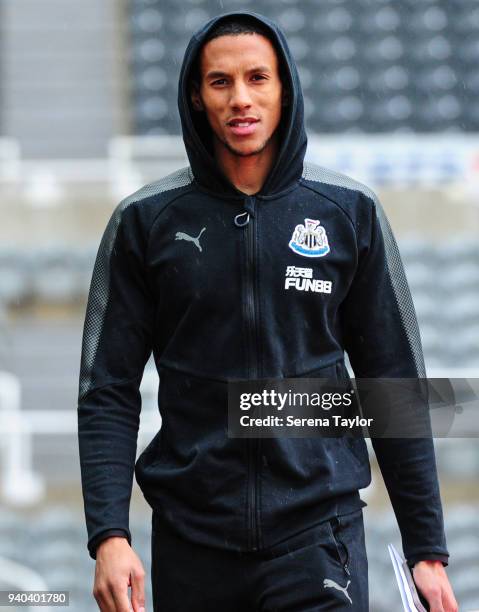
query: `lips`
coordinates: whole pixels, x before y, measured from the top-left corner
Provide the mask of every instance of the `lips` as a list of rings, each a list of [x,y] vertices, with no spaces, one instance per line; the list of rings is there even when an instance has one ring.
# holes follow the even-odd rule
[[[232,133],[237,136],[246,136],[252,134],[256,130],[256,126],[259,120],[255,118],[249,117],[243,118],[237,118],[230,121],[228,125]]]
[[[244,118],[235,118],[228,122],[228,125],[233,126],[245,127],[257,122],[259,120],[253,117],[246,117]]]

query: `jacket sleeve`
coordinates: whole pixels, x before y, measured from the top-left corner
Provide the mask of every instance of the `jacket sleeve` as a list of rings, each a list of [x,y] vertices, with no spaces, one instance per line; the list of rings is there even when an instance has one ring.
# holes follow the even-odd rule
[[[370,194],[361,196],[368,205],[364,207],[356,226],[358,239],[358,265],[348,293],[340,308],[344,345],[356,378],[426,378],[420,335],[414,307],[396,241],[383,208],[375,193],[369,190]],[[400,529],[404,554],[411,567],[418,560],[439,559],[446,567],[449,555],[446,545],[439,485],[432,437],[400,438],[371,437],[371,441]]]
[[[124,535],[131,546],[131,534],[129,528],[129,508],[131,496],[141,407],[140,385],[145,365],[151,353],[154,316],[154,303],[148,286],[144,260],[146,238],[139,217],[138,208],[126,200],[116,207],[105,229],[97,254],[90,286],[83,330],[78,399],[78,436],[82,489],[88,538],[88,550],[92,558],[96,559],[96,548],[100,541],[111,535]]]

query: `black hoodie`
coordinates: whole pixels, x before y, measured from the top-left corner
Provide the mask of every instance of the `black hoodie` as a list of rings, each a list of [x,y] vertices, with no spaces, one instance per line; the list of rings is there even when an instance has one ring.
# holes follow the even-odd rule
[[[78,407],[78,429],[82,484],[90,555],[95,559],[98,542],[111,535],[124,535],[130,543],[129,512],[133,473],[154,514],[188,539],[216,547],[245,551],[262,549],[323,520],[366,506],[358,492],[372,481],[365,439],[345,437],[243,439],[227,437],[227,381],[258,378],[317,377],[348,379],[345,350],[356,377],[425,377],[424,363],[414,309],[396,243],[379,200],[371,189],[343,174],[304,161],[307,139],[304,127],[303,97],[297,69],[281,29],[266,17],[250,11],[235,11],[213,18],[190,38],[179,77],[178,105],[189,165],[141,189],[118,204],[105,230],[94,266],[84,325]],[[204,117],[191,109],[187,84],[194,59],[207,33],[224,15],[251,14],[271,31],[291,95],[281,122],[281,143],[276,161],[259,193],[248,195],[233,186],[215,163]],[[400,528],[404,552],[410,564],[422,559],[448,560],[432,439],[371,439]],[[141,403],[139,385],[152,350],[160,379],[158,403],[163,425],[135,462]],[[315,279],[306,286],[286,281],[291,270]]]

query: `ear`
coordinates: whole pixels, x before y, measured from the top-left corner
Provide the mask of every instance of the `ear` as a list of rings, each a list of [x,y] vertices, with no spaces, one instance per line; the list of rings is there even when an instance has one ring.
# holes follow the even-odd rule
[[[202,111],[204,110],[204,106],[200,95],[198,86],[194,81],[191,86],[190,92],[191,100],[194,110],[198,111]]]

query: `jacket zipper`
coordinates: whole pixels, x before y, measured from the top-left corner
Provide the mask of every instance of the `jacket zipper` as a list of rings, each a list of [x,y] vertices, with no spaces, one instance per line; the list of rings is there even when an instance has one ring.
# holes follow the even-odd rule
[[[330,523],[332,528],[331,531],[333,538],[335,542],[339,560],[347,574],[350,575],[349,562],[349,552],[348,548],[339,535],[342,525],[340,516],[335,515]],[[346,557],[347,558],[343,561],[341,557],[339,546],[343,547]]]
[[[255,226],[251,220],[254,214],[255,202],[255,196],[246,196],[245,203],[250,203],[252,214],[242,213],[235,218],[235,224],[245,228],[246,262],[246,275],[245,279],[246,291],[246,311],[247,335],[249,351],[248,362],[248,378],[253,379],[258,378],[257,323],[256,319],[255,290]],[[259,527],[257,518],[258,502],[257,475],[258,477],[257,460],[261,440],[257,438],[248,438],[248,465],[249,481],[248,485],[249,493],[249,518],[250,548],[254,551],[259,549]]]

